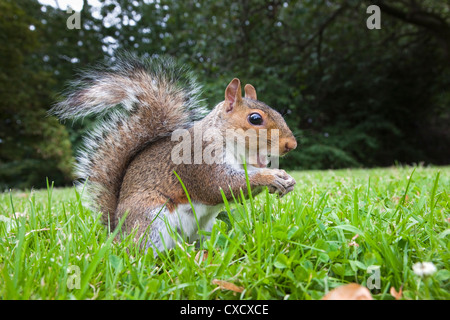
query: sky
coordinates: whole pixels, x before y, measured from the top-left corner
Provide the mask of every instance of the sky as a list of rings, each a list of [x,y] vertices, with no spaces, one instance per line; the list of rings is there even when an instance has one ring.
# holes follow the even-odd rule
[[[80,11],[82,9],[83,5],[83,0],[39,0],[40,4],[50,5],[54,7],[58,7],[64,10],[66,10],[69,4],[72,9],[76,11]],[[99,5],[99,1],[97,0],[88,0],[88,3],[93,6],[97,6]]]

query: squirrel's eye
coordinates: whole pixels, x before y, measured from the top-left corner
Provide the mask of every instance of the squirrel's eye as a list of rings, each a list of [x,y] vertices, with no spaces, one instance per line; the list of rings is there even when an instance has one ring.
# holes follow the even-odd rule
[[[261,125],[263,121],[263,120],[262,116],[258,113],[251,113],[248,118],[249,122],[253,125]]]

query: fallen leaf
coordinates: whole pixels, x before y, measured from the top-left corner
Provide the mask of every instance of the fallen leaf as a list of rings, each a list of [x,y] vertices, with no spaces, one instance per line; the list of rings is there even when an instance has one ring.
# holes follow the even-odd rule
[[[402,197],[396,197],[398,196],[392,198],[392,200],[393,202],[397,204],[401,201]],[[406,203],[408,203],[409,197],[410,196],[406,195],[404,201]]]
[[[399,290],[399,291],[398,293],[394,287],[391,287],[390,289],[390,293],[396,300],[400,300],[402,297],[402,287],[404,286],[401,286]]]
[[[215,279],[211,282],[214,284],[220,286],[218,287],[224,290],[228,290],[240,293],[245,289],[242,287],[237,286],[234,284],[226,281]]]
[[[26,233],[25,236],[27,236],[32,233],[37,232],[45,231],[49,231],[52,229],[48,228],[44,228],[40,229],[32,230]],[[62,230],[62,228],[55,228],[55,230]]]
[[[198,265],[201,262],[205,261],[208,257],[208,251],[206,250],[202,250],[198,252],[195,257],[195,261],[197,262]]]
[[[354,283],[344,285],[336,288],[327,293],[321,300],[373,300],[369,290],[361,285]]]

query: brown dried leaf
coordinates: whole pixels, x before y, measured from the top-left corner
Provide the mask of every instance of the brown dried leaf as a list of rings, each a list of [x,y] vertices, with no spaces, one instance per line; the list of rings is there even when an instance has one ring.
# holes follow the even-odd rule
[[[218,285],[221,289],[226,290],[228,290],[240,293],[245,289],[242,287],[237,286],[234,284],[226,281],[215,279],[212,282],[213,284]]]
[[[394,287],[391,287],[390,289],[390,294],[397,300],[403,299],[402,298],[402,287],[404,286],[401,286],[399,290],[399,291],[398,293]]]
[[[344,285],[336,288],[332,290],[321,299],[323,300],[373,300],[369,290],[361,285],[354,283]]]
[[[396,196],[392,198],[392,201],[397,204],[401,201],[402,197],[398,197]],[[406,195],[404,201],[406,203],[410,202],[409,201],[409,197],[410,196]]]
[[[206,261],[208,257],[208,251],[206,250],[202,250],[198,252],[195,257],[195,261],[197,262],[198,265],[201,262]]]
[[[48,228],[44,228],[40,229],[32,230],[26,233],[25,236],[27,236],[31,234],[31,233],[45,231],[49,231],[52,229]],[[55,230],[62,230],[62,228],[55,228]]]

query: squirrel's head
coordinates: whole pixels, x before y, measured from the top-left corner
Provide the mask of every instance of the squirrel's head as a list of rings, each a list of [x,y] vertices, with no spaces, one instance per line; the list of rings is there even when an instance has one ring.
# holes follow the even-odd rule
[[[245,138],[246,162],[257,167],[266,167],[268,163],[268,155],[273,156],[282,156],[297,147],[296,139],[283,118],[280,113],[258,100],[255,88],[249,84],[244,86],[245,96],[242,96],[240,79],[234,78],[228,85],[225,91],[225,101],[217,106],[222,118],[226,123],[225,127],[229,130],[234,130],[242,139],[242,134]]]

